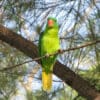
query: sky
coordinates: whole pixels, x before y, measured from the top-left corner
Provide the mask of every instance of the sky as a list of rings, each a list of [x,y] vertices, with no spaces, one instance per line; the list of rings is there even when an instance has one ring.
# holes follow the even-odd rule
[[[58,6],[53,9],[53,11],[47,16],[55,16],[53,17],[57,16],[58,23],[61,25],[59,32],[59,36],[70,36],[70,34],[67,34],[66,31],[70,32],[72,29],[75,23],[75,18],[74,14],[76,12],[73,12],[73,13],[68,15],[68,13],[69,9],[67,8],[70,8],[73,4],[74,2],[73,1],[69,3],[64,4],[63,0],[62,1],[58,0],[43,0],[46,4],[54,2],[56,2],[56,3],[52,5],[59,4],[60,4],[58,8]],[[37,25],[41,25],[42,24],[41,20],[43,20],[43,22],[46,22],[46,19],[43,19],[43,17],[51,8],[46,9],[48,10],[44,10],[44,13],[40,13],[43,12],[43,10],[39,9],[35,10],[38,11],[40,15],[41,14],[41,15],[37,18],[38,14],[38,13],[35,15],[37,19],[31,26],[31,28],[29,23],[33,22],[35,18],[32,17],[34,12],[35,11],[26,12],[26,13],[22,15],[22,19],[23,18],[29,21],[28,23],[26,20],[25,25],[26,23],[25,27],[26,25],[26,31],[30,34],[26,35],[26,34],[24,29],[21,30],[21,35],[26,38],[27,38],[27,36],[29,36],[31,39],[32,40],[38,39],[40,37],[37,34],[36,30],[35,29]],[[18,85],[18,90],[20,90],[18,95],[14,97],[13,96],[11,100],[22,100],[23,97],[23,100],[26,100],[25,96],[26,92],[25,94],[25,89],[23,88],[19,82],[18,81],[17,87]],[[84,2],[87,2],[87,0],[85,1],[86,0],[81,0],[83,5],[81,9],[80,8],[80,13],[81,11],[83,16],[84,12],[85,11],[90,13],[91,17],[92,16],[95,10],[87,9],[86,11],[86,9],[88,5],[89,4],[84,5]],[[41,87],[41,81],[39,81],[35,79],[33,79],[32,87],[33,91],[36,90],[40,89]],[[84,34],[84,37],[86,33],[87,35],[87,31],[86,26],[84,23],[78,28],[78,32],[81,34]],[[6,26],[11,29],[12,29],[16,26],[16,22],[14,21],[7,21],[6,23],[5,21],[5,26]],[[63,84],[61,84],[61,82],[53,82],[53,89],[57,89],[60,85],[61,88]],[[87,60],[86,63],[81,63],[83,64],[79,66],[81,67],[79,68],[86,69],[88,68],[84,66],[87,66]],[[40,4],[38,1],[37,8],[40,7],[45,7],[45,4],[41,6],[40,6],[42,2],[41,0],[40,0]],[[65,40],[61,46],[61,48],[62,46],[65,50],[67,46],[66,47],[66,43]],[[58,80],[59,81],[59,80],[54,74],[53,78],[54,80]],[[77,6],[78,2],[76,2],[74,6],[75,8],[76,10],[77,8]],[[76,60],[75,66],[77,67],[77,65],[78,61]],[[41,30],[44,30],[45,26],[45,24],[43,24],[43,29]],[[69,16],[67,18],[63,17],[66,15],[67,15]],[[24,76],[25,81],[27,81],[27,77],[28,78],[26,75],[26,79]],[[96,5],[100,8],[99,4]],[[20,99],[20,94],[22,94],[21,97]],[[98,1],[99,3],[99,0],[95,0]],[[90,10],[92,12],[89,12]],[[38,75],[35,76],[38,77]],[[76,0],[78,1],[80,0]],[[33,36],[35,37],[32,37]]]

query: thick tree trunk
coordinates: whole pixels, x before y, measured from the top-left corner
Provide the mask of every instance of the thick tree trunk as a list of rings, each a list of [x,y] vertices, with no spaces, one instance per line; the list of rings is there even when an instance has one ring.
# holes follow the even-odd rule
[[[74,89],[82,96],[88,99],[89,100],[100,100],[100,94],[97,90],[96,92],[96,89],[90,86],[90,84],[78,75],[74,73],[74,72],[64,65],[59,62],[56,62],[55,66],[54,67],[54,74],[58,76],[60,78],[67,84],[69,85]],[[8,29],[1,25],[0,26],[0,40],[1,40],[16,48],[28,56],[34,59],[34,58],[38,57],[38,50],[36,46],[37,45],[35,45],[31,42],[25,39],[16,33],[11,31],[11,30]],[[40,61],[36,61],[39,63],[40,65]]]

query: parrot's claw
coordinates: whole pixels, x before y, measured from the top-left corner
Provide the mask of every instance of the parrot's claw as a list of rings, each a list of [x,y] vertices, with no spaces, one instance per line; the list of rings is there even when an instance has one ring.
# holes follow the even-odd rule
[[[47,59],[49,56],[48,52],[45,56]]]
[[[58,53],[62,54],[60,53],[62,53],[64,52],[60,49],[59,48]]]

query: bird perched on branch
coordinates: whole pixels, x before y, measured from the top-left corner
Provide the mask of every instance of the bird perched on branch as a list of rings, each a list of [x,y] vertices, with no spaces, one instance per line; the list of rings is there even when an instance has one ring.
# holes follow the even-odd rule
[[[45,55],[48,55],[47,57],[41,59],[42,69],[42,78],[43,90],[49,92],[51,90],[52,86],[52,79],[53,67],[57,57],[57,55],[48,56],[50,55],[48,54],[51,54],[57,52],[60,48],[60,43],[58,35],[59,28],[56,18],[49,17],[47,20],[46,28],[45,28],[44,32],[40,35],[39,42],[39,54],[41,57]]]

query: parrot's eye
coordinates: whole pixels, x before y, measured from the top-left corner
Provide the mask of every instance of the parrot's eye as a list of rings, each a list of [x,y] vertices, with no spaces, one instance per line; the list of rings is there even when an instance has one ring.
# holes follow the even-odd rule
[[[55,22],[58,22],[56,21],[58,20],[54,19]]]

